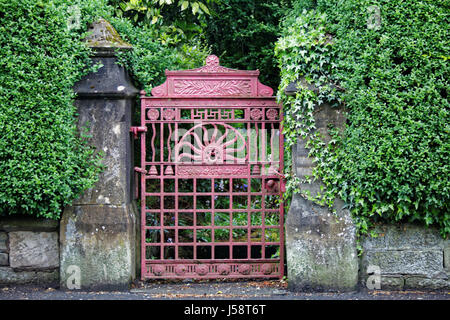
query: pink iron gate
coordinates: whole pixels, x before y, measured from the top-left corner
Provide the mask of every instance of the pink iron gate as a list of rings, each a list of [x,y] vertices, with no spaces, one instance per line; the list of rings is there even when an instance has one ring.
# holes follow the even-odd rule
[[[146,133],[141,135],[141,168],[134,169],[141,173],[140,188],[141,214],[141,245],[142,279],[157,278],[241,278],[282,277],[284,272],[283,263],[284,254],[283,207],[281,197],[284,187],[282,172],[283,168],[283,138],[281,132],[281,109],[272,96],[273,90],[258,81],[259,71],[245,71],[226,68],[219,65],[219,59],[215,56],[209,56],[204,67],[192,70],[166,71],[167,79],[163,84],[152,89],[152,97],[141,96],[141,127],[131,127],[133,134]]]

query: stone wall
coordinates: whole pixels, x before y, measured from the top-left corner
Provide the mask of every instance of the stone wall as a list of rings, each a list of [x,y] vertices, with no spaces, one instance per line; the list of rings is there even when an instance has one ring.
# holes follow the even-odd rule
[[[394,289],[398,290],[411,289],[450,290],[450,240],[444,240],[437,229],[410,224],[401,225],[378,225],[375,230],[377,237],[367,237],[362,241],[363,251],[360,261],[360,281],[363,287],[367,287],[368,281],[372,281],[377,274],[380,278],[380,289]]]
[[[0,217],[0,285],[38,284],[41,285],[57,285],[59,281],[59,247],[58,236],[59,223],[58,221],[25,217]]]

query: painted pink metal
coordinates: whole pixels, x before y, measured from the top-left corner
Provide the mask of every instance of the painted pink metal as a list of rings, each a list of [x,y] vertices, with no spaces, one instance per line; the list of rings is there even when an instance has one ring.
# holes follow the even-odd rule
[[[220,66],[218,57],[212,55],[207,58],[205,66],[194,70],[166,71],[167,79],[163,84],[152,89],[152,97],[145,96],[145,92],[141,92],[141,125],[130,130],[135,135],[141,134],[141,168],[134,169],[141,174],[140,188],[141,214],[141,279],[160,278],[278,278],[283,276],[284,242],[282,193],[284,189],[283,170],[283,137],[281,133],[282,110],[273,97],[273,90],[258,81],[259,71],[234,70]]]

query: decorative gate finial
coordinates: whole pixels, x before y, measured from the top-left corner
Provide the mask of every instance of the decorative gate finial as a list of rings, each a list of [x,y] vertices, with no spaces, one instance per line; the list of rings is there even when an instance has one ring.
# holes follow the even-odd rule
[[[209,55],[206,59],[205,63],[207,67],[208,66],[219,66],[219,58],[217,56],[213,55]]]
[[[206,58],[205,62],[205,66],[198,69],[199,72],[225,72],[236,71],[236,70],[220,66],[219,62],[219,58],[215,55],[210,55]]]

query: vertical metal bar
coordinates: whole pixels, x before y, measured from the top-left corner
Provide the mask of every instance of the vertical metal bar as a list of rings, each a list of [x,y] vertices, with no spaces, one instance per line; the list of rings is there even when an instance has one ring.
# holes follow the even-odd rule
[[[247,165],[247,172],[246,179],[247,191],[246,189],[247,197],[247,259],[249,260],[251,257],[251,210],[250,212],[251,204],[250,188],[251,178],[251,167],[250,163],[251,151],[250,147],[251,143],[251,122],[247,122],[247,138],[248,136],[247,151],[248,158]]]
[[[233,224],[233,216],[232,203],[233,205],[232,196],[232,187],[233,179],[230,179],[229,182],[230,183],[228,192],[227,193],[229,200],[229,208],[228,206],[229,215],[229,258],[233,260],[233,243],[234,239],[233,232],[234,231]]]
[[[146,233],[146,210],[145,212],[146,199],[145,195],[146,189],[146,179],[145,174],[140,174],[141,192],[141,245],[141,279],[144,280],[144,276],[147,274],[146,269]],[[146,149],[145,145],[146,137],[146,132],[140,135],[141,148],[141,168],[145,170]],[[141,126],[145,126],[145,99],[141,99]]]
[[[280,216],[279,220],[280,248],[280,277],[284,277],[284,258],[285,252],[284,239],[285,235],[284,224],[284,202],[283,195],[284,185],[285,181],[280,178]],[[279,137],[280,141],[279,146],[280,153],[279,160],[279,172],[283,174],[284,172],[284,144],[283,125],[282,127],[283,121],[283,110],[280,104],[279,115],[280,113],[279,122]]]
[[[156,154],[154,142],[156,134],[155,124],[156,123],[152,122],[152,137],[151,141],[152,155],[152,165],[154,165],[155,161],[155,154]]]
[[[198,215],[197,206],[197,178],[194,178],[193,181],[193,207],[193,220],[194,218],[193,225],[193,243],[194,241],[193,248],[193,259],[197,259],[197,248],[196,244],[197,234],[196,229],[197,231],[197,213]]]
[[[210,245],[211,251],[211,259],[214,260],[215,258],[215,209],[215,200],[216,194],[215,185],[215,181],[214,177],[211,181],[212,200],[211,203],[211,219],[210,223],[211,229],[211,247]]]

